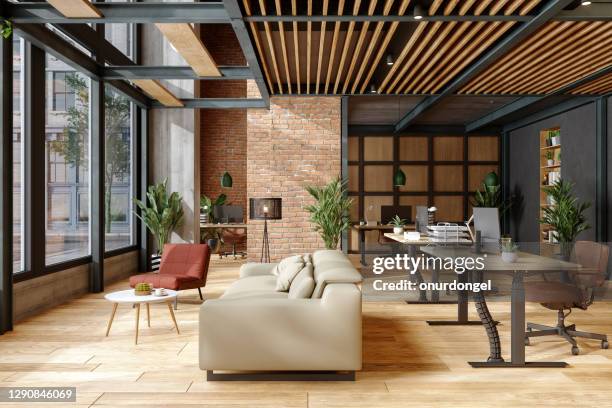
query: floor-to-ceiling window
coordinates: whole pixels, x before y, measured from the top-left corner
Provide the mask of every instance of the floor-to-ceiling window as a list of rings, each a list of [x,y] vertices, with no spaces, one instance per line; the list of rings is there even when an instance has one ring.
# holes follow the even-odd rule
[[[86,256],[90,253],[90,241],[89,166],[89,105],[90,79],[52,56],[47,54],[46,63],[46,121],[45,125],[46,139],[46,265]]]
[[[22,159],[23,147],[22,105],[23,96],[22,77],[22,39],[14,33],[13,38],[13,272],[19,272],[23,270],[23,243],[22,239],[23,233],[23,190],[22,186],[23,172],[23,161]]]
[[[133,232],[134,216],[132,211],[133,205],[133,125],[133,105],[128,98],[116,91],[108,85],[105,91],[105,179],[105,245],[107,251],[133,245]]]

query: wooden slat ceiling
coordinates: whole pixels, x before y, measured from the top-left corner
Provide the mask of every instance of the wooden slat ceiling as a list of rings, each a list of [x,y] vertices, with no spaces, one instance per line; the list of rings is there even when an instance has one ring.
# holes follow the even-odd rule
[[[380,94],[435,94],[519,23],[508,21],[434,22],[405,23],[391,22],[326,22],[288,23],[279,22],[249,23],[251,31],[268,86],[276,94],[361,94],[369,92],[369,85],[375,85]],[[333,2],[326,0],[283,1],[277,0],[242,0],[245,15],[294,15],[298,14],[317,15],[412,15],[416,0],[341,0]],[[428,14],[461,15],[527,15],[540,4],[542,0],[431,0],[427,10]],[[387,66],[385,59],[388,53],[396,54],[393,66]]]
[[[470,94],[546,94],[596,72],[601,69],[612,65],[612,22],[600,21],[567,21],[565,22],[550,22],[479,75],[461,89],[459,93]],[[604,88],[585,86],[578,88],[594,92]],[[605,84],[603,78],[595,82]]]
[[[64,16],[72,18],[98,18],[103,16],[95,6],[93,6],[89,0],[49,0],[48,3],[52,5],[56,9],[61,12]]]
[[[607,74],[596,80],[581,86],[573,90],[571,93],[575,95],[601,94],[612,93],[612,74]]]

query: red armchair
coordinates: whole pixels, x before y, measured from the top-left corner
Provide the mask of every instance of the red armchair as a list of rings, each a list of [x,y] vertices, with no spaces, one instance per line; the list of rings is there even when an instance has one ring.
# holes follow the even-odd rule
[[[164,288],[178,291],[197,288],[199,293],[200,299],[203,300],[201,287],[205,287],[210,258],[210,251],[208,245],[204,244],[165,244],[164,248],[159,271],[158,273],[146,273],[135,275],[130,278],[130,286],[133,287],[139,283],[150,283],[156,288]]]

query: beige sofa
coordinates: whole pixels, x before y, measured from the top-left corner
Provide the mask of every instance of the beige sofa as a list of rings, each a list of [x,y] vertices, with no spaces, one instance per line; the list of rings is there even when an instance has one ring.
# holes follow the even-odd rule
[[[362,337],[361,292],[357,284],[361,281],[361,276],[342,252],[333,250],[322,250],[312,253],[310,268],[302,270],[295,278],[287,292],[275,291],[277,277],[272,274],[277,264],[262,264],[248,263],[242,266],[239,279],[231,284],[224,294],[218,299],[206,301],[201,307],[199,317],[199,361],[201,369],[207,370],[209,380],[229,379],[212,371],[285,372],[289,371],[312,372],[326,372],[349,371],[350,379],[354,378],[354,371],[362,368]],[[308,284],[309,275],[314,280],[312,294],[305,298],[303,288]],[[249,376],[243,379],[256,379]]]

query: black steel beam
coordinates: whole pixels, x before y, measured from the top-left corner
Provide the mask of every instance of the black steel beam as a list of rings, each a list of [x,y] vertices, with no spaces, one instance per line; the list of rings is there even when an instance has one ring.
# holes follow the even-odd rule
[[[523,97],[517,100],[505,105],[494,111],[466,125],[466,132],[474,131],[502,119],[507,116],[520,110],[541,102],[555,96],[563,95],[579,87],[612,73],[612,64],[592,74],[564,86],[546,95],[538,96]]]
[[[442,91],[438,95],[426,98],[399,120],[395,127],[395,131],[401,131],[412,123],[422,114],[437,104],[445,97],[454,93],[469,81],[493,63],[519,43],[551,19],[574,0],[550,0],[533,19],[521,25],[493,47],[492,49],[465,70],[448,85],[444,87]]]
[[[245,66],[218,66],[223,76],[210,76],[202,77],[197,75],[190,66],[142,66],[130,65],[128,66],[109,66],[104,69],[103,77],[108,80],[111,79],[180,79],[206,80],[233,80],[252,79],[253,75],[249,67]]]
[[[590,97],[582,96],[580,97],[574,97],[566,101],[544,109],[521,119],[507,124],[503,126],[503,132],[510,132],[516,129],[524,127],[536,122],[538,122],[547,118],[561,114],[568,111],[593,102],[597,99],[594,97]]]
[[[242,19],[247,22],[345,22],[417,22],[430,21],[449,22],[453,21],[458,22],[469,21],[473,22],[480,21],[485,21],[489,22],[496,21],[519,21],[523,22],[530,21],[535,16],[525,15],[444,15],[426,15],[421,19],[417,19],[410,15],[386,15],[315,15],[311,16],[305,15],[283,15],[279,16],[275,15],[253,15],[251,16],[246,16]]]
[[[138,183],[137,195],[141,201],[146,202],[146,197],[149,180],[148,162],[149,156],[149,134],[148,113],[148,109],[138,109],[138,143],[137,147],[138,175],[137,185]],[[150,270],[148,236],[148,230],[145,224],[139,220],[138,225],[139,266],[139,272],[145,272]]]
[[[136,65],[133,61],[109,41],[100,37],[94,28],[86,24],[59,24],[54,26],[76,42],[96,56],[99,61],[106,62],[112,65]]]
[[[90,292],[97,293],[104,290],[104,265],[105,243],[105,122],[104,98],[105,94],[104,81],[92,80],[90,89],[91,113],[90,124],[91,180],[91,198],[90,202],[91,214],[91,254],[92,260],[90,280]]]
[[[217,23],[229,23],[229,17],[222,3],[216,2],[205,3],[201,2],[193,3],[171,2],[165,3],[157,2],[153,3],[143,2],[130,3],[124,2],[111,3],[99,2],[92,3],[102,14],[103,18],[69,18],[65,16],[46,2],[23,2],[21,3],[6,3],[4,12],[6,17],[17,23],[83,24],[130,23],[204,23],[208,24]]]
[[[269,104],[265,100],[261,99],[233,98],[195,98],[191,99],[180,99],[184,106],[178,107],[165,106],[158,102],[154,102],[151,106],[152,108],[171,109],[195,109],[193,108],[202,109],[235,109],[258,108],[268,108]]]
[[[24,103],[23,120],[25,124],[23,140],[24,156],[24,176],[22,194],[27,198],[24,202],[23,236],[24,248],[24,271],[34,276],[45,274],[46,236],[46,156],[45,151],[46,145],[45,122],[45,51],[26,41],[24,54],[23,93]]]
[[[270,93],[265,82],[258,58],[257,54],[253,46],[249,33],[243,20],[243,16],[237,1],[235,0],[223,0],[223,4],[231,20],[231,23],[246,60],[253,73],[254,79],[257,85],[262,99],[269,109],[269,103]]]
[[[12,104],[13,98],[13,82],[12,61],[13,57],[12,44],[12,38],[1,38],[0,43],[0,127],[1,132],[0,149],[0,164],[1,168],[0,185],[0,335],[13,329],[13,219],[12,215],[13,191],[13,126],[12,122],[13,114],[13,108]]]

